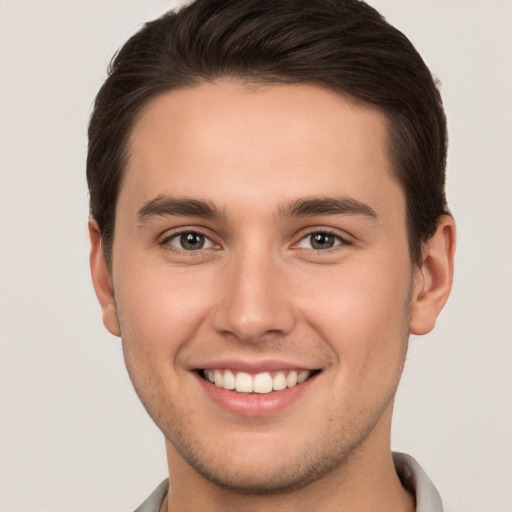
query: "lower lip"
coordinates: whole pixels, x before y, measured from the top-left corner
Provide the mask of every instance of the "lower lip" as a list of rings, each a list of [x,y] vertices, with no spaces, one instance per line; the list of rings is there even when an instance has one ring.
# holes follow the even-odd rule
[[[216,386],[203,378],[197,373],[195,373],[197,379],[204,390],[207,394],[215,403],[228,412],[249,417],[268,416],[280,412],[298,400],[311,386],[318,376],[318,373],[312,376],[302,383],[290,388],[279,391],[274,391],[265,394],[253,393],[241,393]]]

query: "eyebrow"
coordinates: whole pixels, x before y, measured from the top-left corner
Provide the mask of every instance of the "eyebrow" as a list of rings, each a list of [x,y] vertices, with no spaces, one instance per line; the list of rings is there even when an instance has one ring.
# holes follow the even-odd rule
[[[377,215],[374,209],[366,203],[351,198],[343,197],[307,197],[296,200],[278,210],[278,216],[286,218],[290,217],[299,216],[332,215],[344,215],[363,216],[375,220],[377,219]]]
[[[374,209],[365,203],[352,198],[340,197],[307,197],[298,199],[277,209],[277,218],[303,217],[321,215],[344,215],[363,216],[374,220],[378,219]],[[217,219],[227,216],[210,201],[201,199],[182,198],[161,195],[147,202],[137,211],[136,218],[138,223],[142,224],[148,221],[153,217],[164,216],[190,216]]]
[[[160,195],[144,204],[137,212],[136,217],[138,223],[146,223],[150,218],[160,216],[193,216],[207,218],[223,218],[224,214],[210,201],[199,199],[189,199],[179,198],[172,196],[164,196]]]

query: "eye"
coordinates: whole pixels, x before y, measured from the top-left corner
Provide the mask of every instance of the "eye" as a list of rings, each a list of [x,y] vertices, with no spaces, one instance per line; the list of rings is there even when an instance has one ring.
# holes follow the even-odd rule
[[[298,245],[301,248],[317,250],[323,250],[330,249],[340,244],[344,241],[338,236],[328,232],[315,232],[308,235],[301,239]]]
[[[189,251],[196,251],[202,249],[213,247],[213,242],[204,235],[200,233],[189,231],[191,232],[184,232],[176,234],[166,239],[165,243],[182,250]]]

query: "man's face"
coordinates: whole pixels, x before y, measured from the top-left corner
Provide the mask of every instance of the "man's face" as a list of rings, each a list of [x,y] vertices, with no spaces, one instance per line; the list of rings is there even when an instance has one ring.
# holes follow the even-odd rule
[[[392,174],[387,154],[386,123],[380,112],[318,87],[284,85],[251,87],[227,81],[172,92],[149,103],[134,126],[130,155],[116,210],[112,280],[126,363],[137,394],[166,437],[171,470],[194,471],[224,486],[261,492],[298,486],[342,468],[355,458],[378,454],[387,445],[393,399],[405,358],[415,275],[409,257],[403,192]]]

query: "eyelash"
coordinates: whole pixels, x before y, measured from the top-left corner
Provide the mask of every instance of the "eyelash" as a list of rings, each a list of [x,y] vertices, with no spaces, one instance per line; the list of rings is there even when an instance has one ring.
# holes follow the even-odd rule
[[[310,250],[316,253],[323,253],[327,254],[335,250],[341,245],[349,245],[348,241],[337,233],[334,232],[327,229],[319,229],[321,230],[312,231],[308,233],[304,236],[300,238],[299,242],[296,243],[295,246],[299,246],[300,243],[308,239],[312,239],[315,235],[316,236],[320,235],[334,238],[334,244],[332,247],[321,249],[316,249],[313,247],[305,249]],[[310,245],[313,245],[311,240]]]
[[[213,242],[209,236],[196,229],[183,229],[164,237],[158,244],[162,246],[167,250],[182,255],[186,255],[192,257],[204,254],[204,250],[221,248],[220,244]],[[323,249],[307,248],[302,248],[318,255],[322,254],[326,255],[336,251],[339,246],[352,245],[348,240],[337,233],[326,228],[310,231],[301,237],[298,242],[294,243],[291,247],[296,250],[301,248],[300,244],[304,241],[316,235],[323,235],[335,238],[335,246]],[[171,244],[170,241],[186,235],[196,235],[204,238],[205,243],[209,243],[209,247],[203,247],[193,250],[188,250],[181,247],[177,247]]]
[[[182,255],[192,256],[190,257],[196,256],[203,252],[204,249],[208,249],[220,247],[219,245],[214,243],[209,236],[196,229],[182,229],[164,237],[158,244],[162,246],[167,250]],[[177,239],[187,235],[195,235],[203,238],[205,243],[209,243],[209,247],[201,247],[197,249],[193,250],[188,250],[181,247],[173,246],[170,242],[175,239]]]

